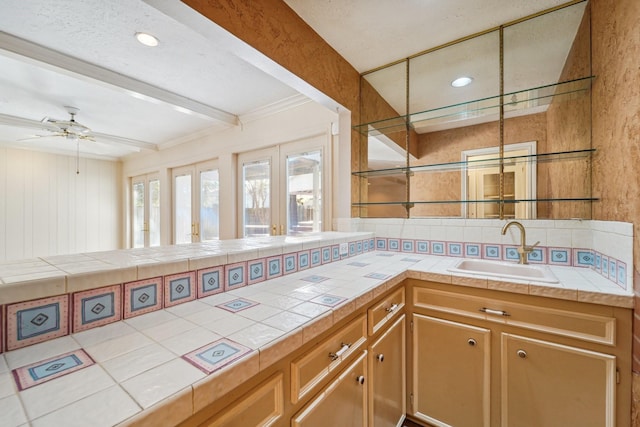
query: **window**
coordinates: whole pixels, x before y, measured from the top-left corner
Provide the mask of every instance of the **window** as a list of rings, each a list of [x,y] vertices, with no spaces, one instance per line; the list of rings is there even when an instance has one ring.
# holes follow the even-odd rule
[[[145,175],[132,178],[131,182],[132,208],[132,222],[131,245],[134,248],[148,247],[160,245],[160,181],[157,175]]]

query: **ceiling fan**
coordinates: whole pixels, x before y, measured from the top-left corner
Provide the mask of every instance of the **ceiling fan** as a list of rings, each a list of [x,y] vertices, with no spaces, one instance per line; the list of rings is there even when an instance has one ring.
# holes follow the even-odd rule
[[[75,116],[79,113],[79,108],[68,106],[64,106],[65,110],[70,114],[70,120],[59,120],[48,117],[44,117],[41,121],[41,123],[50,124],[53,126],[45,128],[55,133],[52,135],[39,135],[38,137],[58,136],[68,138],[66,139],[87,140],[94,141],[91,129],[80,123],[75,120]]]

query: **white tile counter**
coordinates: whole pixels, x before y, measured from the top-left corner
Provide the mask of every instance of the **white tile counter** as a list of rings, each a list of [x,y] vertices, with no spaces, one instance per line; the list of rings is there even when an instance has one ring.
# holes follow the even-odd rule
[[[453,275],[448,271],[460,258],[397,252],[373,251],[250,285],[194,300],[4,353],[0,358],[0,426],[106,426],[134,424],[144,418],[174,425],[272,364],[284,354],[296,349],[407,277],[549,297],[632,308],[633,296],[588,268],[548,266],[561,282],[553,285],[518,281],[502,281],[474,275]],[[117,273],[119,283],[159,274],[144,269],[148,265],[163,266],[163,275],[206,266],[206,257],[225,257],[225,263],[282,253],[283,249],[263,243],[233,241],[235,246],[224,255],[210,246],[199,245],[133,252],[136,256],[124,256],[118,251],[90,260],[81,256],[59,257],[45,261],[25,261],[22,269],[0,269],[2,292],[29,276],[33,288],[46,294],[77,291],[115,283],[107,277],[109,271]],[[16,369],[68,354],[79,357],[85,354],[89,362],[76,371],[18,390]],[[209,369],[190,362],[184,355],[229,341],[243,351],[242,356],[228,362],[212,360]],[[285,251],[302,250],[310,246],[319,247],[324,241],[293,242]],[[16,288],[3,297],[5,304],[22,295],[25,290]],[[334,244],[348,236],[335,233],[328,241]],[[349,233],[365,240],[371,233]]]

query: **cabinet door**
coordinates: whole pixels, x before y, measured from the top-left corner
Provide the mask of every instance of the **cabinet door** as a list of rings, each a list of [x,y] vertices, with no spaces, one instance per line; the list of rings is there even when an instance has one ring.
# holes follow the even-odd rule
[[[283,374],[279,373],[230,406],[223,414],[214,416],[200,425],[200,427],[236,427],[257,426],[264,427],[271,426],[283,416]]]
[[[413,402],[412,413],[416,417],[437,426],[475,427],[490,425],[490,330],[455,322],[414,314],[413,339],[413,367],[412,384]]]
[[[319,427],[336,426],[365,427],[367,422],[367,387],[365,383],[365,377],[367,365],[366,351],[348,367],[326,388],[299,412],[292,420],[291,427]]]
[[[502,426],[564,426],[599,427],[615,425],[616,357],[609,355],[539,340],[508,334],[502,334]]]
[[[377,427],[390,427],[397,426],[406,412],[406,385],[405,316],[403,315],[371,346],[369,354],[369,391],[370,395],[369,414],[369,425]]]

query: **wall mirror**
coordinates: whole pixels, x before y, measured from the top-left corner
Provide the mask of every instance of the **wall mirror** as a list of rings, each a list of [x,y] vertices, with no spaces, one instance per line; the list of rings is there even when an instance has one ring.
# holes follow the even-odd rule
[[[591,138],[590,100],[591,96],[590,19],[588,1],[567,4],[418,54],[363,74],[361,78],[361,121],[355,128],[360,134],[362,168],[352,173],[359,178],[359,199],[353,204],[360,217],[453,217],[476,218],[591,218],[591,212]]]

